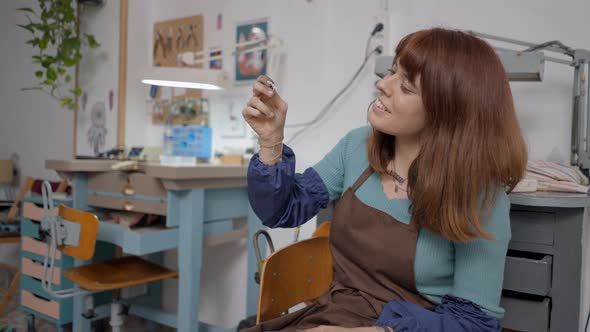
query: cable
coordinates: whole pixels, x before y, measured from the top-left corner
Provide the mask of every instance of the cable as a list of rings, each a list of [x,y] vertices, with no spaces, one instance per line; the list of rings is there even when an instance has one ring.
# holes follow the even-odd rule
[[[590,312],[589,310],[587,317],[584,331],[586,332],[588,331],[588,327],[590,319]]]
[[[372,55],[376,53],[380,54],[382,51],[382,47],[378,46],[364,58],[363,62],[359,68],[355,73],[351,79],[346,85],[343,89],[342,89],[327,103],[313,120],[305,124],[300,125],[298,126],[306,125],[306,127],[301,129],[294,134],[287,142],[287,144],[292,142],[305,131],[309,129],[320,120],[325,117],[332,106],[341,96],[351,86],[367,64],[368,60]],[[291,126],[286,126],[287,129]]]
[[[372,39],[378,32],[382,31],[384,27],[383,23],[379,22],[374,28],[371,33],[367,40],[364,55],[365,53],[365,61],[362,63],[365,64],[369,57],[368,50],[370,43]],[[286,125],[285,128],[291,128],[306,127],[315,123],[319,118],[317,115],[313,120],[303,123]],[[320,112],[320,114],[326,110],[330,105],[332,103],[340,96],[337,95],[334,99],[325,106]],[[378,45],[373,52],[376,50],[379,55],[382,51],[382,47]],[[357,74],[355,74],[351,81],[355,81]],[[358,73],[361,71],[363,66],[356,72]],[[347,90],[345,87],[339,94],[343,93],[343,90]]]

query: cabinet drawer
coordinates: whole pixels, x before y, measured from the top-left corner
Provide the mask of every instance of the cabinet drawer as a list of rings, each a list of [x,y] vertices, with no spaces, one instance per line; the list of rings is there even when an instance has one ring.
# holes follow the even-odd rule
[[[60,307],[60,303],[45,298],[34,294],[26,290],[21,290],[21,304],[25,307],[43,314],[49,317],[59,320]]]
[[[30,202],[23,202],[23,217],[31,220],[40,222],[42,219],[44,214],[44,210],[42,206],[38,206],[34,203]],[[56,216],[58,212],[58,207],[55,207],[54,209]]]
[[[27,236],[36,239],[40,239],[40,223],[27,219],[21,219],[21,236]]]
[[[537,301],[521,299],[503,296],[501,300],[501,305],[506,311],[503,319],[502,320],[502,326],[505,328],[526,332],[547,332],[549,329],[550,299],[546,298],[541,301]]]
[[[554,241],[555,213],[535,211],[512,210],[510,213],[512,236],[512,242],[519,242],[539,244],[552,246]]]
[[[43,262],[38,262],[26,257],[22,257],[22,273],[37,279],[42,280],[43,274]],[[56,285],[60,285],[61,274],[61,270],[59,267],[55,267],[54,272],[52,283]],[[48,267],[47,273],[47,277],[50,278],[50,270]]]
[[[127,198],[96,195],[88,195],[88,205],[93,206],[106,208],[120,210],[145,213],[159,215],[166,215],[166,211],[167,205],[165,200],[154,200],[152,201]]]
[[[505,268],[503,289],[524,293],[543,296],[548,295],[551,288],[552,264],[552,256],[546,255],[527,255],[509,252],[506,261]]]
[[[21,239],[22,251],[33,253],[42,257],[43,257],[47,254],[47,250],[48,244],[45,242],[39,241],[33,238],[26,236],[22,236]],[[59,260],[61,259],[61,252],[58,250],[56,250],[56,259]]]
[[[88,179],[88,190],[91,192],[105,192],[122,194],[128,196],[136,195],[141,196],[159,197],[166,198],[166,191],[160,180],[146,175],[142,173],[114,172],[105,172],[96,174],[90,175]]]

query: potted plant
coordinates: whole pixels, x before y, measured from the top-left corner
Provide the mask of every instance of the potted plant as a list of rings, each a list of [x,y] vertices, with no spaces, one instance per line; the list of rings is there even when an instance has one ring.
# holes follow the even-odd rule
[[[23,12],[27,18],[29,24],[17,25],[33,34],[32,38],[26,41],[39,52],[32,56],[33,64],[38,64],[41,68],[35,72],[36,84],[22,90],[41,90],[59,101],[62,107],[73,110],[77,109],[76,98],[82,95],[82,90],[77,87],[72,88],[72,75],[71,70],[82,58],[81,47],[86,46],[94,49],[100,46],[93,35],[89,34],[80,35],[78,27],[78,19],[76,14],[75,1],[71,0],[38,0],[39,7],[38,11],[28,7],[18,8],[17,10]]]

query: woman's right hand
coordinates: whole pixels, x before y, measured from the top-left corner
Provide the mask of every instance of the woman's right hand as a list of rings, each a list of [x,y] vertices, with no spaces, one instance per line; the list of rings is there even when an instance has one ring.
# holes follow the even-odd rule
[[[267,76],[261,74],[257,79],[253,86],[253,95],[248,102],[246,107],[243,111],[243,116],[246,121],[259,137],[262,144],[274,144],[282,142],[284,137],[284,129],[288,105],[268,83],[271,79]]]

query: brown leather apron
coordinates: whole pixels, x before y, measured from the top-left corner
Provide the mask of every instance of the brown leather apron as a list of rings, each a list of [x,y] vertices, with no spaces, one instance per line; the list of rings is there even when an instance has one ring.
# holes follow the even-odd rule
[[[404,224],[391,216],[362,202],[356,197],[355,192],[373,173],[373,169],[369,166],[341,198],[337,204],[330,232],[331,255],[333,259],[334,279],[328,291],[312,304],[298,311],[269,320],[244,331],[248,332],[305,329],[323,325],[350,327],[372,326],[378,318],[387,302],[397,299],[416,304],[431,310],[435,305],[416,290],[414,267],[418,229],[414,223]]]

